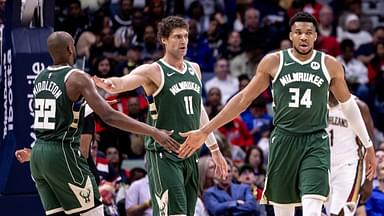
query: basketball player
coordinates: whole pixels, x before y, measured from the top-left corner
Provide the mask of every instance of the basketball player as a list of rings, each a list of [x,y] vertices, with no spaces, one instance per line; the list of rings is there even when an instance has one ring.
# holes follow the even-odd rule
[[[129,74],[120,78],[110,78],[106,79],[94,78],[96,85],[111,93],[116,93],[135,89],[143,85],[149,101],[149,123],[155,127],[174,131],[172,137],[179,142],[186,140],[178,133],[197,129],[208,121],[208,118],[201,100],[201,93],[202,89],[200,68],[197,64],[184,60],[188,44],[188,24],[180,17],[171,16],[163,19],[158,26],[158,37],[165,50],[163,58],[151,64],[145,64],[135,69]],[[183,160],[178,157],[178,152],[168,151],[161,146],[150,137],[146,142],[148,173],[154,215],[193,215],[197,198],[198,184],[198,153],[191,154],[188,158]],[[223,178],[227,172],[227,165],[220,151],[212,132],[206,142],[210,150],[219,177]]]
[[[330,175],[331,191],[330,198],[327,202],[327,213],[333,216],[338,215],[352,216],[355,214],[356,208],[359,202],[359,194],[362,190],[361,186],[365,179],[363,170],[364,164],[364,152],[365,150],[353,130],[352,130],[348,121],[345,117],[339,104],[332,93],[329,94],[329,103],[330,107],[329,112],[329,124],[327,130],[329,134],[329,138],[331,147],[331,177]],[[367,105],[363,102],[355,98],[356,101],[361,113],[369,134],[372,136],[374,128],[372,119]],[[366,194],[364,197],[369,198]],[[369,186],[368,184],[364,184],[365,186]]]
[[[188,137],[186,141],[180,148],[180,157],[188,156],[199,148],[209,133],[233,119],[248,107],[252,101],[272,83],[273,97],[273,107],[275,112],[274,121],[275,128],[271,135],[268,169],[262,201],[273,205],[276,216],[290,216],[294,214],[294,206],[303,204],[303,216],[320,216],[323,203],[327,199],[329,191],[330,148],[326,129],[328,121],[327,114],[328,91],[332,90],[351,126],[367,149],[367,178],[372,180],[375,170],[374,150],[359,110],[346,85],[342,66],[333,57],[312,49],[317,38],[317,21],[313,16],[305,12],[299,12],[290,19],[290,39],[293,45],[292,49],[283,50],[266,55],[259,64],[252,80],[244,89],[231,99],[220,113],[207,124],[198,130],[181,134]]]
[[[40,72],[35,81],[33,90],[34,98],[34,128],[37,140],[30,155],[30,169],[45,210],[46,215],[90,215],[94,216],[103,215],[103,209],[99,200],[100,198],[94,177],[91,173],[85,158],[80,152],[80,135],[82,128],[85,102],[108,124],[126,131],[150,136],[167,148],[177,150],[179,144],[164,132],[146,124],[137,121],[111,108],[97,92],[93,82],[87,74],[70,66],[74,63],[76,55],[73,38],[67,32],[54,32],[47,39],[48,50],[53,60],[53,65]]]

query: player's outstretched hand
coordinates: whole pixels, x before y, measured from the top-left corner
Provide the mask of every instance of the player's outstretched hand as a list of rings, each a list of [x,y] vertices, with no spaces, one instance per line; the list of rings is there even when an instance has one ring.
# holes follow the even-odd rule
[[[184,133],[180,132],[180,136],[185,137],[187,137],[185,141],[181,146],[179,152],[179,157],[181,158],[185,158],[189,157],[201,147],[207,138],[208,134],[201,132],[203,131],[197,130],[193,130]]]
[[[113,93],[114,88],[115,90],[115,85],[113,84],[111,80],[97,77],[98,76],[93,76],[92,78],[94,81],[97,87],[101,88],[110,93]]]
[[[375,152],[373,146],[370,147],[365,150],[367,151],[365,156],[366,170],[366,176],[368,180],[372,181],[375,175],[376,169],[376,161]]]
[[[227,177],[228,173],[228,165],[225,159],[220,151],[219,150],[217,151],[211,152],[212,159],[215,165],[215,175],[220,178],[223,179],[224,179]]]
[[[28,162],[30,160],[31,154],[31,149],[29,148],[22,148],[24,149],[20,149],[15,152],[15,155],[17,159],[20,163]]]
[[[171,136],[172,135],[174,131],[161,130],[157,130],[157,132],[153,137],[156,141],[158,143],[163,147],[169,152],[172,152],[179,153],[179,151],[180,143],[173,139]]]

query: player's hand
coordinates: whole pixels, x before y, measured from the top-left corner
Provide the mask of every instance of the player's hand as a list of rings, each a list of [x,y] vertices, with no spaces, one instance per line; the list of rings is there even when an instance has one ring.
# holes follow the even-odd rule
[[[15,155],[17,159],[20,163],[28,162],[30,160],[31,154],[31,149],[29,148],[22,148],[24,149],[20,149],[15,152]]]
[[[184,133],[180,132],[180,136],[185,137],[187,137],[184,143],[181,145],[179,153],[179,157],[181,158],[185,158],[189,157],[201,147],[207,138],[208,134],[201,132],[203,131],[197,130],[193,130]]]
[[[115,86],[112,82],[111,80],[97,77],[98,76],[93,76],[92,78],[94,81],[97,87],[101,88],[108,92],[109,93],[114,93]]]
[[[365,150],[367,151],[365,156],[366,172],[366,178],[371,181],[372,181],[375,175],[376,169],[376,163],[375,152],[373,146],[370,147]]]
[[[213,161],[215,165],[215,175],[221,179],[225,179],[227,177],[228,173],[228,165],[225,159],[220,151],[219,150],[211,153],[211,156]]]
[[[360,192],[360,197],[359,202],[361,203],[365,203],[371,195],[372,194],[372,190],[373,186],[372,181],[366,179],[361,187]]]
[[[179,143],[171,137],[174,131],[161,130],[157,130],[156,134],[153,137],[157,143],[158,143],[163,147],[169,152],[172,152],[179,153],[179,151],[180,143]]]

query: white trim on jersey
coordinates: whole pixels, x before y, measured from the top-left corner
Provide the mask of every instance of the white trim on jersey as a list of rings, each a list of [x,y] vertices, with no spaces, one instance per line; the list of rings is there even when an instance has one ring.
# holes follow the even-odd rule
[[[310,63],[315,58],[317,51],[315,50],[313,50],[312,56],[308,59],[304,61],[302,61],[295,57],[292,52],[294,50],[291,48],[289,48],[288,51],[289,56],[296,62],[302,65],[304,65]]]
[[[54,214],[59,212],[63,212],[65,210],[61,207],[53,209],[52,209],[45,212],[47,216],[48,215]]]
[[[279,66],[274,78],[273,77],[272,83],[274,83],[277,79],[282,69],[283,65],[283,60],[284,62],[283,55],[284,57],[283,52],[282,50],[280,51],[279,52],[280,58],[279,62]]]
[[[331,80],[329,72],[325,64],[325,58],[326,54],[324,53],[322,53],[321,56],[321,67],[325,77],[326,77],[326,78],[328,82],[329,85],[331,81]]]
[[[302,198],[303,199],[311,198],[313,199],[317,199],[325,202],[327,199],[327,197],[321,195],[315,194],[305,194],[307,195],[303,195]]]
[[[184,67],[182,71],[181,71],[169,64],[165,61],[163,60],[165,59],[160,59],[161,62],[168,67],[182,74],[184,74],[187,70],[187,66],[185,62],[183,62]]]
[[[163,88],[165,82],[164,73],[164,72],[160,64],[159,63],[155,63],[159,66],[161,75],[161,81],[160,85],[156,91],[152,94],[153,97],[157,96]]]

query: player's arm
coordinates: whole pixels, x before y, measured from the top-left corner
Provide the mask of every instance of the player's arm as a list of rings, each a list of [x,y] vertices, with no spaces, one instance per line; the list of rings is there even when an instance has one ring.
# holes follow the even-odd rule
[[[376,169],[375,153],[374,152],[372,140],[371,140],[366,127],[358,106],[355,100],[352,98],[347,86],[344,76],[344,70],[341,64],[336,61],[336,59],[327,55],[325,59],[325,63],[331,77],[331,81],[330,88],[335,97],[340,103],[341,108],[344,114],[350,123],[351,127],[366,148],[367,149],[366,162],[366,171],[367,177],[370,181],[373,177]]]
[[[198,149],[202,145],[206,139],[208,135],[216,129],[230,121],[236,117],[249,106],[252,101],[261,93],[268,87],[271,78],[270,74],[274,67],[279,64],[279,58],[278,54],[274,53],[275,54],[269,54],[261,60],[257,68],[255,75],[249,84],[240,92],[230,99],[223,109],[219,113],[219,114],[201,128],[198,130],[191,131],[184,133],[180,133],[181,136],[188,137],[184,143],[180,148],[180,152],[179,156],[183,158],[187,156],[190,148],[194,149]]]
[[[74,71],[69,77],[66,83],[68,95],[72,95],[73,99],[82,95],[93,110],[104,122],[114,127],[118,128],[122,130],[127,131],[138,134],[151,136],[158,142],[162,145],[169,150],[173,151],[178,152],[179,143],[174,140],[166,133],[146,124],[133,119],[126,115],[113,109],[97,92],[94,83],[86,73],[79,71]]]
[[[136,68],[126,75],[121,77],[101,78],[94,76],[93,78],[95,82],[96,85],[101,88],[110,93],[118,93],[133,90],[150,82],[150,80],[146,74],[149,70],[150,71],[156,70],[156,65],[154,64],[145,64]]]
[[[356,100],[358,106],[362,115],[363,119],[369,135],[371,136],[369,137],[374,137],[374,126],[372,118],[370,112],[369,108],[367,105],[367,104],[360,100]],[[362,186],[361,189],[359,202],[361,203],[365,203],[370,196],[371,196],[373,184],[372,185],[373,182],[367,179],[365,179],[365,181]]]
[[[217,141],[213,132],[211,132],[208,136],[205,142],[211,153],[211,155],[215,165],[215,174],[220,177],[224,178],[227,176],[228,166],[221,152],[217,143]],[[201,101],[200,128],[209,122],[209,118],[207,113],[203,104]],[[201,80],[201,71],[199,65],[195,63],[191,63],[194,68],[197,74],[199,79]],[[194,150],[195,149],[190,149],[190,152],[186,152],[187,157],[188,157],[193,154]]]

